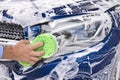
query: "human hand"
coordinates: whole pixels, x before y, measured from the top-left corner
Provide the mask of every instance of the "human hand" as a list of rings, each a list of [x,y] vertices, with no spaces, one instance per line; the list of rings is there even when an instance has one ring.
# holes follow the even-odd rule
[[[43,42],[40,42],[35,44],[30,44],[30,42],[28,40],[22,40],[15,45],[7,49],[5,48],[6,50],[4,50],[5,54],[3,54],[3,58],[6,58],[6,59],[12,59],[12,60],[23,61],[23,62],[27,62],[27,63],[33,64],[40,60],[40,56],[42,56],[44,54],[44,51],[39,51],[39,52],[36,52],[33,50],[39,47],[43,46]],[[5,54],[7,55],[9,55],[5,57],[4,55],[5,55]],[[6,54],[6,51],[9,52]],[[8,49],[11,49],[11,50],[8,50]]]

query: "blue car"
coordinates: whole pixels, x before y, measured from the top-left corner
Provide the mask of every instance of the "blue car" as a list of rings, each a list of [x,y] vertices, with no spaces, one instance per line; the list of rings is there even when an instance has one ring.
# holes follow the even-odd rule
[[[42,59],[39,61],[34,65],[27,67],[22,66],[19,62],[12,60],[0,60],[0,80],[119,80],[120,68],[119,70],[120,62],[120,54],[119,56],[120,50],[119,52],[120,44],[119,46],[120,38],[120,4],[109,1],[99,0],[79,0],[75,1],[71,0],[67,2],[67,0],[58,2],[54,0],[53,3],[50,4],[46,2],[37,0],[30,2],[19,2],[13,0],[13,2],[11,1],[8,5],[10,6],[5,6],[8,2],[1,1],[0,4],[1,4],[5,5],[1,7],[0,12],[0,20],[1,18],[0,27],[0,44],[3,45],[7,46],[16,44],[19,40],[23,39],[27,39],[31,41],[39,34],[48,33],[52,34],[56,39],[58,43],[58,49],[55,54],[51,57],[47,59]],[[21,7],[19,6],[23,5],[21,6],[26,5],[28,6]],[[45,4],[47,4],[47,6],[42,6]],[[8,32],[10,33],[5,33]]]

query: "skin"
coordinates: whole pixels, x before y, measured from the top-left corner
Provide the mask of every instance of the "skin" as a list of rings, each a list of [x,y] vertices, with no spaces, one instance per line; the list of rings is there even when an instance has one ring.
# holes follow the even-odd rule
[[[41,42],[34,44],[31,45],[29,41],[27,40],[21,40],[21,41],[16,44],[17,45],[12,46],[8,46],[4,47],[4,49],[2,59],[7,59],[21,61],[26,62],[31,64],[35,64],[36,62],[40,60],[40,58],[38,58],[44,54],[44,51],[35,52],[34,49],[38,48],[39,47],[43,46],[43,42]]]

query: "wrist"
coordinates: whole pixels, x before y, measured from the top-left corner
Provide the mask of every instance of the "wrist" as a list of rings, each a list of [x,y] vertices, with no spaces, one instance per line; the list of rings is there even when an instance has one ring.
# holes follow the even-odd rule
[[[12,59],[12,55],[14,51],[12,50],[14,50],[13,47],[14,46],[6,46],[3,48],[3,52],[2,59]]]

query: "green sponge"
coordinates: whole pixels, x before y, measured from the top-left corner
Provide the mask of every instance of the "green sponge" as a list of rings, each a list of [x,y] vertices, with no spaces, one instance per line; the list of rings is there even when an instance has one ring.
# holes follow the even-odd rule
[[[57,45],[57,40],[55,38],[52,34],[46,34],[48,33],[44,34],[41,34],[36,37],[32,42],[31,44],[33,44],[39,42],[43,42],[44,44],[45,45],[36,49],[35,50],[35,51],[39,51],[44,50],[45,52],[46,53],[42,56],[39,57],[42,58],[48,58],[52,56],[57,50],[58,44]],[[24,62],[18,62],[25,67],[30,66],[31,66],[31,64]]]

